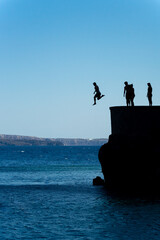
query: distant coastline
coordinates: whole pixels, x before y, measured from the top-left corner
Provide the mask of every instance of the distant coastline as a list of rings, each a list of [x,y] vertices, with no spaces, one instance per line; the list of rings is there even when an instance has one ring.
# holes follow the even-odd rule
[[[42,138],[26,136],[14,135],[10,135],[0,134],[0,146],[100,146],[107,142],[108,140],[103,138],[97,139],[91,139],[73,138]]]

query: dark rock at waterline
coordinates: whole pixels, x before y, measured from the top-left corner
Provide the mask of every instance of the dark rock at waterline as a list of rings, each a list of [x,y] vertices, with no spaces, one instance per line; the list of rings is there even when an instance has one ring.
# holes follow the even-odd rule
[[[101,177],[97,176],[97,177],[93,179],[93,185],[97,186],[102,185],[104,185],[104,181]]]

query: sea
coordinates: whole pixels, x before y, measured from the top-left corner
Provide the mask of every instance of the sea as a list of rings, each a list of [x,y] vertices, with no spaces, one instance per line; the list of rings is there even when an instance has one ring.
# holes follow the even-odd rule
[[[110,240],[156,240],[160,240],[160,199],[128,198],[111,194],[102,186],[93,186],[92,180],[97,176],[103,177],[98,157],[99,146],[86,146],[76,147],[62,146],[38,147],[33,146],[29,147],[0,147],[0,239],[5,240],[15,240],[22,239],[27,240],[31,239],[38,240],[44,239],[49,240]]]

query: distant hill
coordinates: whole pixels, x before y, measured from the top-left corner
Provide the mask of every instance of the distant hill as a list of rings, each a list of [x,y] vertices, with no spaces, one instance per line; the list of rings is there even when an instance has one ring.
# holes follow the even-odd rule
[[[107,142],[108,140],[103,138],[101,139],[85,139],[75,138],[77,139],[69,138],[58,138],[60,139],[56,139],[60,141],[65,145],[63,146],[100,146]]]
[[[30,137],[28,136],[10,135],[1,135],[0,133],[0,146],[60,146],[62,145],[63,147],[63,143],[55,139],[47,138]]]
[[[26,136],[12,135],[8,135],[0,134],[0,146],[100,146],[107,142],[107,139],[78,139],[68,138],[70,139],[64,138],[42,138]]]

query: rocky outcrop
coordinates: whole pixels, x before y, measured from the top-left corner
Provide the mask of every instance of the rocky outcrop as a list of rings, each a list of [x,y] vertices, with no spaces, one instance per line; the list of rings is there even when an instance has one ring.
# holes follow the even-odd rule
[[[104,181],[101,177],[97,176],[97,177],[93,179],[93,185],[98,186],[104,185]]]
[[[129,192],[140,193],[156,193],[160,192],[160,142],[159,138],[160,130],[160,107],[142,107],[115,107],[111,108],[111,124],[112,134],[110,135],[108,143],[102,146],[99,151],[99,159],[101,164],[104,177],[105,184],[107,189],[115,191],[129,193]]]

